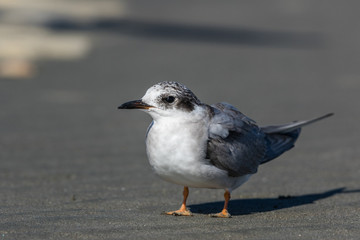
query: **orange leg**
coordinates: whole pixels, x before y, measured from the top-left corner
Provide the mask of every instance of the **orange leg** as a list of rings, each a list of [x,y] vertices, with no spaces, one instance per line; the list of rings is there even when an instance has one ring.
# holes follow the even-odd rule
[[[189,194],[189,188],[186,186],[185,185],[183,192],[183,201],[181,206],[179,210],[167,212],[164,213],[168,215],[181,216],[192,216],[192,214],[186,207],[186,201]]]
[[[219,213],[215,214],[210,214],[211,217],[217,217],[226,218],[230,218],[231,216],[228,211],[227,208],[228,210],[228,205],[230,198],[230,193],[227,189],[224,194],[224,197],[225,201],[223,210]]]

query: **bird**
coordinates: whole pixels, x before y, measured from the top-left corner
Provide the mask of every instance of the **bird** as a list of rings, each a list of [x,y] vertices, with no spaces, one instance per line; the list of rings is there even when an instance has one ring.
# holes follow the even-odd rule
[[[141,99],[127,102],[120,105],[117,109],[139,109],[149,114],[153,120],[146,131],[146,151],[149,162],[154,172],[163,180],[183,186],[183,200],[179,210],[164,212],[168,215],[183,216],[193,216],[192,212],[187,208],[186,204],[190,188],[224,189],[224,206],[221,212],[209,215],[213,217],[227,218],[232,217],[228,210],[228,206],[232,191],[247,181],[251,176],[257,172],[259,166],[276,158],[293,147],[300,134],[302,127],[333,115],[332,112],[314,119],[305,121],[295,121],[287,124],[266,126],[262,127],[258,126],[255,121],[245,115],[229,103],[223,102],[210,105],[201,102],[189,88],[177,82],[165,81],[156,84],[149,88]]]

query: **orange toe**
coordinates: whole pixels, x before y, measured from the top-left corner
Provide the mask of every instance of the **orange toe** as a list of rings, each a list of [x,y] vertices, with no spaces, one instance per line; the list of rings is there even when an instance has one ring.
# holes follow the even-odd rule
[[[181,210],[173,211],[165,212],[166,215],[181,216],[192,216],[193,214],[187,209],[185,210]]]
[[[231,218],[231,216],[227,210],[225,209],[223,209],[220,213],[212,214],[210,214],[211,217],[226,218]]]

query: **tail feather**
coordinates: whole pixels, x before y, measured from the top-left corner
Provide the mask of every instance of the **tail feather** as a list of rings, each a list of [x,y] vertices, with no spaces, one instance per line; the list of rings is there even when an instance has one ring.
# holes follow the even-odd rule
[[[262,164],[266,163],[266,162],[270,161],[279,156],[286,151],[287,151],[294,147],[294,144],[300,134],[301,130],[301,128],[299,128],[292,131],[293,132],[282,133],[278,133],[266,134],[265,139],[267,147],[267,149],[264,158],[261,163]]]
[[[296,121],[292,123],[282,125],[270,126],[263,127],[261,128],[263,132],[270,134],[273,133],[285,133],[290,132],[294,130],[318,121],[331,116],[335,114],[332,113],[329,113],[325,115],[311,120],[300,121]]]
[[[329,113],[321,117],[310,120],[304,121],[300,121],[282,125],[274,126],[267,126],[261,128],[264,133],[266,133],[265,139],[267,144],[267,150],[265,154],[264,158],[261,164],[265,163],[279,156],[286,151],[292,148],[300,134],[302,127],[320,120],[329,117],[333,115],[333,113]]]

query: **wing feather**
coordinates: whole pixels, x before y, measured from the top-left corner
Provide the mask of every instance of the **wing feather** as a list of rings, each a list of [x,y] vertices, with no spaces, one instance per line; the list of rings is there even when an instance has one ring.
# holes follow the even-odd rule
[[[209,106],[213,114],[210,124],[209,131],[209,137],[207,145],[207,158],[209,159],[210,163],[219,168],[227,171],[229,176],[236,177],[256,173],[259,165],[264,157],[266,151],[266,147],[264,138],[264,134],[254,121],[243,114],[230,104],[224,103],[219,103],[214,105]]]

